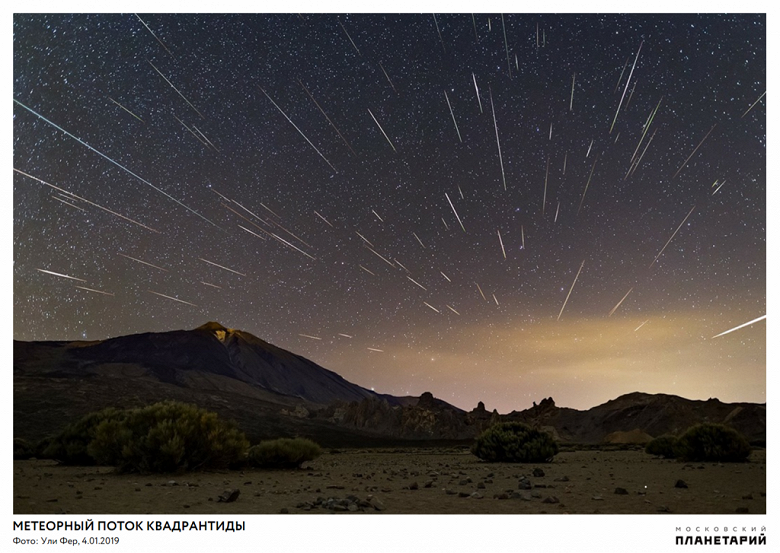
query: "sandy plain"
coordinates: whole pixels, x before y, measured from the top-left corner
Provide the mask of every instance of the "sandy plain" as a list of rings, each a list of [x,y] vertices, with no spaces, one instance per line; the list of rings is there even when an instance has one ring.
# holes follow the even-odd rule
[[[754,450],[746,463],[687,463],[656,458],[638,450],[587,450],[561,451],[551,463],[533,464],[484,463],[463,448],[413,448],[405,449],[357,449],[331,450],[297,470],[258,470],[199,472],[168,475],[116,474],[111,467],[66,467],[49,460],[14,461],[14,514],[271,514],[286,513],[329,514],[484,514],[585,513],[675,514],[766,513],[766,450]],[[239,492],[236,499],[227,503],[219,498],[232,489]]]

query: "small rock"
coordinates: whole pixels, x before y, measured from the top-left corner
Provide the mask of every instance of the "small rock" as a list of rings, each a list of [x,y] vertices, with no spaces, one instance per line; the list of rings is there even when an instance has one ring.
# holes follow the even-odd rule
[[[359,509],[358,505],[354,503],[352,503],[348,505],[347,510],[350,512],[357,512]]]
[[[542,503],[549,504],[555,504],[559,503],[559,499],[557,497],[553,496],[549,496],[542,500]]]
[[[281,514],[289,514],[289,509],[287,508],[281,508],[280,513]]]
[[[464,479],[459,481],[459,485],[464,486],[471,482],[470,481],[469,479]]]
[[[493,482],[492,478],[487,478],[483,481],[487,484],[492,484]]]
[[[445,493],[448,495],[455,495],[458,493],[454,490],[450,489],[445,489]]]
[[[739,514],[744,514],[749,513],[749,508],[747,507],[737,507],[735,512]]]
[[[680,479],[679,478],[676,482],[674,487],[677,488],[688,488],[688,487],[687,483]]]
[[[603,497],[598,495],[594,495],[592,498],[592,500],[600,501],[603,500]]]
[[[227,503],[236,501],[241,491],[237,489],[233,489],[231,490],[225,490],[222,495],[218,496],[218,502],[225,502]]]
[[[425,481],[424,487],[427,488],[431,488],[433,484],[433,482],[434,481],[430,480],[426,482]]]
[[[503,500],[507,500],[509,499],[509,495],[506,493],[500,493],[502,494],[498,494],[494,495],[494,499]]]
[[[172,481],[168,481],[167,484],[169,486],[176,486],[179,484],[174,480],[170,480]]]
[[[657,509],[658,512],[667,513],[671,513],[671,511],[668,507],[664,505],[660,505]]]
[[[543,477],[545,476],[545,472],[540,468],[534,468],[533,473],[532,473],[534,477]]]
[[[183,507],[185,508],[189,508],[192,506],[188,504],[183,504]]]
[[[477,488],[480,489],[485,489],[485,484],[481,482],[480,481],[477,485]]]
[[[530,494],[532,498],[541,498],[542,496],[541,492],[537,491],[532,491],[531,494]]]
[[[369,501],[374,508],[378,511],[384,511],[386,510],[386,506],[377,498],[376,497],[372,497]]]
[[[742,496],[743,501],[744,500],[751,500],[753,499],[753,495],[752,494],[748,494],[744,496]]]
[[[58,499],[57,498],[54,498],[46,500],[46,502],[58,502]]]
[[[145,486],[150,487],[154,484],[151,483],[146,483]]]
[[[418,490],[419,488],[419,486],[417,482],[416,481],[411,484],[410,483],[409,489],[412,490]]]
[[[463,491],[459,492],[458,496],[462,498],[465,498],[470,496],[470,494],[466,492],[461,492]]]
[[[140,492],[141,490],[141,488],[135,488],[135,492]]]
[[[563,477],[555,478],[554,481],[559,482],[568,482],[571,480],[567,477],[569,476],[561,476]]]
[[[532,497],[530,493],[526,492],[521,493],[519,492],[514,492],[511,497],[511,499],[517,499],[525,501],[531,501]]]
[[[628,493],[629,492],[625,489],[620,487],[616,487],[614,492],[615,494],[622,495],[627,495]]]
[[[483,497],[483,495],[477,492],[475,492],[471,494],[470,493],[470,497],[474,499],[482,499]]]

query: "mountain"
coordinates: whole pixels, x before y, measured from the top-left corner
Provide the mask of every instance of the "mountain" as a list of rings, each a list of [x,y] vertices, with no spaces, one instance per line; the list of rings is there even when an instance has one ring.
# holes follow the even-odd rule
[[[14,342],[14,435],[34,441],[55,433],[84,414],[107,407],[136,407],[167,399],[193,403],[236,421],[252,441],[283,436],[306,436],[326,446],[373,446],[411,443],[472,440],[483,430],[498,421],[520,421],[548,431],[564,443],[639,443],[663,434],[680,434],[695,423],[714,422],[731,425],[755,444],[766,441],[766,404],[724,403],[712,398],[706,401],[691,400],[672,395],[632,392],[585,411],[556,406],[551,397],[527,409],[503,415],[487,411],[482,403],[468,413],[426,392],[418,398],[383,395],[361,387],[303,357],[277,347],[250,334],[211,322],[195,329],[124,336],[100,341]]]
[[[300,435],[318,439],[324,445],[364,444],[385,437],[355,429],[350,429],[300,415],[337,401],[350,402],[371,398],[393,405],[417,403],[417,398],[401,398],[379,394],[361,387],[303,357],[272,345],[246,332],[227,328],[217,322],[209,322],[195,329],[131,335],[96,341],[14,342],[14,431],[16,436],[39,440],[86,413],[107,407],[134,407],[168,399],[195,403],[237,421],[253,440],[289,435]]]

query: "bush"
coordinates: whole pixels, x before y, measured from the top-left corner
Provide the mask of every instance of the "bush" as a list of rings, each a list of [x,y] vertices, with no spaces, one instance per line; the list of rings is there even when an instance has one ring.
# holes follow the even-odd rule
[[[88,414],[79,420],[66,426],[62,432],[51,440],[42,452],[42,457],[56,460],[63,464],[70,465],[95,465],[95,460],[87,451],[87,447],[94,438],[97,426],[104,421],[113,420],[125,416],[122,411],[113,408],[109,408],[98,412]]]
[[[302,438],[282,438],[274,440],[263,441],[248,450],[247,459],[251,466],[263,468],[297,468],[304,462],[313,460],[321,455],[322,451],[319,445],[310,440]]]
[[[88,415],[65,429],[60,435],[54,438],[46,451],[51,457],[65,464],[102,464],[116,466],[119,471],[150,472],[170,472],[211,468],[225,468],[243,461],[249,444],[244,435],[232,424],[219,419],[218,415],[191,405],[174,402],[163,402],[142,408],[121,411],[110,409]]]
[[[751,451],[751,447],[746,438],[732,428],[718,424],[705,423],[691,427],[679,438],[677,446],[677,455],[680,460],[691,461],[737,462],[746,460]]]
[[[481,459],[490,462],[509,462],[532,463],[549,462],[558,452],[558,445],[548,433],[534,429],[522,423],[511,422],[495,424],[480,435],[472,447],[471,452]]]
[[[127,411],[125,418],[101,422],[96,429],[94,440],[89,444],[87,451],[98,463],[118,466],[119,471],[144,472],[170,472],[211,468],[226,468],[242,461],[249,445],[244,435],[232,424],[220,419],[216,413],[206,411],[195,406],[176,402],[163,402],[146,407]]]
[[[675,458],[677,455],[677,443],[678,441],[676,437],[671,435],[663,435],[654,439],[647,444],[645,448],[645,452],[652,455],[660,456],[664,458]]]
[[[30,443],[25,440],[21,438],[13,438],[13,460],[25,460],[30,458],[34,456],[35,452],[33,447]]]

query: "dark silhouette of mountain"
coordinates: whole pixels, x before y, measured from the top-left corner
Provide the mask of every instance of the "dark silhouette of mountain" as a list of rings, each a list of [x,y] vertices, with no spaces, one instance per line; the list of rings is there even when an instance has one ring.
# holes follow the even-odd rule
[[[630,393],[585,411],[558,407],[550,397],[530,408],[503,415],[487,411],[482,403],[468,413],[426,393],[417,398],[378,394],[350,382],[307,359],[277,347],[250,334],[211,322],[192,330],[140,334],[88,342],[14,342],[14,435],[35,441],[53,433],[84,414],[107,407],[136,407],[167,399],[194,403],[236,421],[252,441],[283,436],[307,436],[327,446],[362,446],[399,444],[408,441],[470,440],[497,421],[520,421],[548,431],[563,442],[586,443],[641,441],[664,434],[680,434],[695,423],[713,422],[731,425],[756,444],[766,440],[766,404],[723,403],[718,400],[697,401],[666,394]]]

